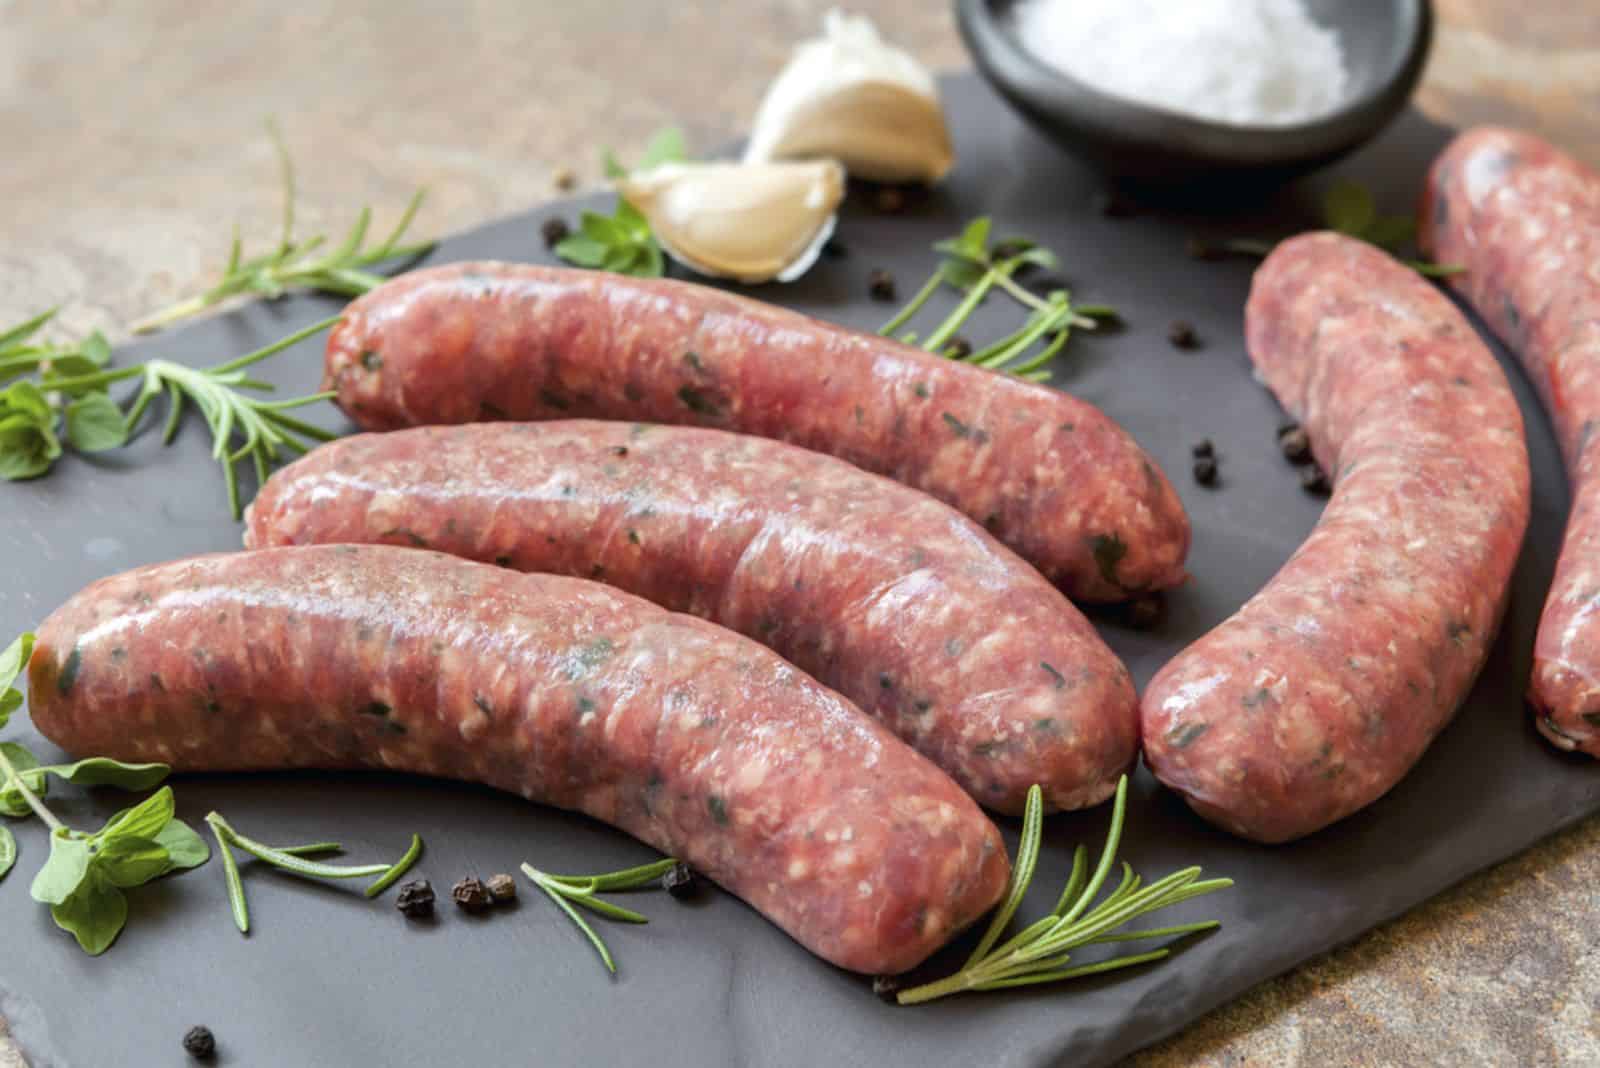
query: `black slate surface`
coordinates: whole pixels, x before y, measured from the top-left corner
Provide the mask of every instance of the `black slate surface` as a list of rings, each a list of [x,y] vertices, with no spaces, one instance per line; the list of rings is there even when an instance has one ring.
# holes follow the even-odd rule
[[[41,827],[17,825],[22,859],[1,888],[0,1008],[34,1067],[184,1063],[179,1038],[195,1022],[217,1031],[224,1065],[537,1064],[760,1065],[1105,1064],[1168,1034],[1250,986],[1371,927],[1600,807],[1600,765],[1554,753],[1529,728],[1521,703],[1534,631],[1568,504],[1556,449],[1525,383],[1513,370],[1535,465],[1534,516],[1502,637],[1461,716],[1392,795],[1337,827],[1290,847],[1254,847],[1206,827],[1141,771],[1133,790],[1124,856],[1149,878],[1193,862],[1238,880],[1235,889],[1176,909],[1173,920],[1219,916],[1225,926],[1160,966],[1061,989],[962,998],[911,1010],[875,1000],[865,981],[817,961],[738,901],[717,891],[690,907],[657,893],[630,901],[653,917],[649,927],[604,926],[621,971],[611,980],[574,928],[526,885],[517,909],[474,920],[446,906],[435,925],[409,927],[387,903],[263,870],[246,870],[256,930],[245,939],[232,928],[218,864],[132,892],[131,924],[107,956],[88,959],[28,896],[28,882],[47,851]],[[1273,199],[1202,218],[1172,211],[1109,219],[1096,210],[1097,180],[1031,135],[970,75],[946,83],[961,164],[945,189],[899,218],[850,210],[839,228],[849,256],[822,262],[803,282],[759,294],[838,322],[875,328],[888,308],[866,299],[868,271],[887,266],[909,294],[933,266],[928,244],[980,212],[994,215],[999,233],[1029,233],[1060,251],[1081,299],[1116,304],[1129,324],[1120,334],[1075,340],[1055,366],[1055,384],[1100,406],[1130,429],[1171,473],[1194,519],[1193,582],[1174,596],[1163,628],[1139,634],[1104,619],[1101,628],[1143,684],[1163,661],[1258,590],[1309,531],[1321,511],[1274,449],[1280,410],[1250,376],[1240,322],[1251,262],[1196,263],[1184,254],[1188,234],[1273,236],[1309,226],[1322,174]],[[461,875],[512,871],[524,858],[550,870],[600,871],[648,858],[643,846],[588,820],[471,787],[401,777],[297,774],[176,779],[180,814],[195,824],[214,806],[244,831],[275,842],[339,837],[359,861],[397,856],[414,829],[429,843],[418,871],[442,890]],[[108,459],[66,459],[47,480],[0,487],[0,631],[8,639],[95,577],[143,563],[238,546],[202,427],[191,419],[175,448],[161,449],[151,435]],[[119,352],[119,362],[159,353],[193,364],[226,359],[331,313],[334,301],[302,296],[227,314]],[[1390,210],[1405,210],[1445,131],[1412,114],[1335,172],[1366,181]],[[475,257],[544,259],[538,222],[576,207],[565,203],[446,240],[432,262]],[[1050,907],[1077,841],[1099,842],[1108,816],[1104,809],[1050,819],[1036,887],[1023,916]],[[261,368],[285,389],[314,389],[322,348],[313,340]],[[89,796],[65,789],[58,810],[72,822],[91,825],[128,802],[114,791]],[[1221,457],[1221,486],[1204,490],[1189,477],[1189,447],[1210,436]],[[965,332],[987,338],[1016,323],[1015,308],[994,299]],[[1205,345],[1192,354],[1168,346],[1167,327],[1177,317],[1193,321]],[[5,733],[50,750],[21,718]]]

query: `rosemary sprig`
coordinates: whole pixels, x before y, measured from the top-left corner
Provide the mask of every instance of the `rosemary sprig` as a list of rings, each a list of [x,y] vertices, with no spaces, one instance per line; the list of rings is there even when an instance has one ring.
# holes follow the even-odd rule
[[[639,889],[656,882],[678,863],[672,858],[666,858],[659,861],[619,871],[591,876],[553,875],[523,862],[521,869],[582,931],[596,950],[608,971],[615,975],[615,963],[603,940],[582,915],[571,906],[575,904],[605,917],[623,922],[642,924],[648,923],[646,916],[597,897],[598,893]]]
[[[168,403],[162,441],[168,445],[177,434],[185,401],[192,402],[205,419],[214,441],[212,456],[221,464],[232,516],[239,519],[241,508],[235,465],[249,458],[259,482],[265,480],[269,464],[278,460],[282,452],[305,453],[312,442],[329,440],[335,435],[285,413],[333,397],[330,391],[276,401],[257,400],[240,391],[271,391],[272,385],[248,377],[244,369],[331,327],[339,317],[330,317],[244,356],[202,370],[159,359],[130,367],[64,376],[47,373],[38,382],[42,391],[66,394],[105,389],[116,382],[138,378],[141,383],[123,422],[126,436],[135,432],[153,399],[165,395]],[[244,439],[235,447],[235,436]]]
[[[1072,328],[1095,329],[1099,318],[1115,316],[1114,310],[1101,306],[1090,308],[1073,307],[1068,290],[1058,289],[1041,298],[1015,281],[1015,275],[1026,267],[1053,268],[1059,264],[1054,253],[1028,240],[1012,240],[990,247],[992,224],[987,216],[970,221],[958,237],[937,242],[933,248],[943,256],[938,267],[908,303],[878,331],[882,336],[894,336],[909,344],[918,342],[918,336],[904,329],[939,291],[948,285],[962,292],[961,302],[920,342],[924,350],[1035,381],[1047,381],[1050,375],[1041,368],[1066,345]],[[992,344],[961,354],[951,347],[952,338],[982,302],[996,289],[1005,292],[1031,313],[1022,327]],[[1043,347],[1031,356],[1027,353],[1043,341]]]
[[[1232,885],[1231,879],[1200,880],[1200,867],[1185,868],[1146,886],[1125,861],[1119,886],[1097,905],[1091,906],[1114,866],[1125,819],[1127,779],[1124,775],[1117,788],[1110,829],[1097,867],[1089,874],[1087,849],[1079,845],[1067,884],[1052,911],[997,946],[1027,891],[1035,871],[1042,831],[1042,792],[1036,784],[1029,792],[1016,862],[1002,903],[962,969],[949,977],[898,992],[897,999],[903,1005],[917,1004],[969,991],[985,991],[1063,981],[1161,960],[1171,952],[1168,947],[1069,967],[1073,950],[1096,944],[1187,935],[1221,926],[1216,920],[1129,931],[1117,930],[1137,917]]]
[[[378,876],[364,891],[366,898],[374,898],[390,887],[412,867],[420,856],[423,848],[421,837],[414,834],[405,855],[392,864],[336,866],[303,858],[343,850],[337,842],[320,842],[288,847],[272,847],[239,833],[218,813],[213,811],[204,818],[220,848],[234,922],[241,933],[249,933],[249,913],[240,872],[233,850],[238,849],[279,869],[304,878],[348,879]]]
[[[277,247],[273,251],[245,259],[237,228],[221,278],[204,292],[176,303],[133,324],[133,333],[150,333],[236,296],[250,293],[273,300],[295,287],[353,298],[371,290],[387,279],[368,269],[388,261],[411,260],[429,252],[437,242],[401,243],[426,196],[426,188],[417,189],[394,228],[376,245],[365,244],[372,219],[371,207],[364,206],[342,242],[328,249],[324,234],[298,241],[294,236],[296,184],[293,164],[276,124],[267,124],[279,161],[284,197],[282,229]]]

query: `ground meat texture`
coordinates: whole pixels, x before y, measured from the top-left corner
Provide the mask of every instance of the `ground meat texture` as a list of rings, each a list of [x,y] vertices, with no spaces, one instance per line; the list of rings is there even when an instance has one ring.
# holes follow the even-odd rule
[[[1105,800],[1137,755],[1139,719],[1131,677],[1080,612],[1039,574],[963,515],[926,495],[826,455],[765,439],[706,429],[572,420],[533,424],[478,424],[356,436],[323,446],[270,478],[250,508],[247,545],[380,542],[420,546],[520,569],[600,579],[669,608],[707,618],[762,642],[878,718],[948,772],[980,802],[1006,813],[1021,813],[1029,786],[1038,782],[1055,808],[1078,808]]]
[[[1538,727],[1555,746],[1600,757],[1600,536],[1600,400],[1600,174],[1532,135],[1483,127],[1460,135],[1435,162],[1427,185],[1419,230],[1422,245],[1437,260],[1467,268],[1449,281],[1520,358],[1523,368],[1538,390],[1563,450],[1573,497],[1564,542],[1537,634],[1529,694]]]
[[[760,645],[697,618],[671,613],[602,584],[549,575],[524,575],[435,553],[379,545],[277,549],[204,557],[139,569],[99,581],[69,600],[43,623],[29,669],[31,715],[42,734],[71,752],[171,763],[176,771],[384,768],[483,783],[601,819],[686,862],[741,897],[818,955],[844,968],[869,973],[910,969],[996,902],[1009,873],[998,831],[950,779],[860,711]]]
[[[1190,525],[1168,480],[1131,437],[1096,408],[1063,393],[707,287],[565,268],[483,262],[412,271],[350,304],[328,342],[325,383],[349,417],[369,431],[430,424],[586,418],[701,425],[779,439],[832,455],[933,494],[979,522],[1077,600],[1111,603],[1183,582]]]
[[[1316,458],[1334,477],[1334,492],[1315,530],[1266,587],[1235,614],[1176,657],[1152,681],[1141,704],[1144,753],[1152,772],[1206,818],[1242,836],[1273,843],[1306,835],[1363,807],[1394,787],[1453,715],[1485,661],[1529,516],[1530,475],[1519,408],[1490,352],[1450,301],[1416,273],[1364,242],[1327,233],[1301,236],[1279,246],[1256,273],[1246,315],[1247,343],[1258,374],[1309,435]]]

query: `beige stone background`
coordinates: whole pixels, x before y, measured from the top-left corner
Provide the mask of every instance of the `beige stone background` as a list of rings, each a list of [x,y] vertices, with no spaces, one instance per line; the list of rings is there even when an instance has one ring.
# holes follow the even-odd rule
[[[571,167],[584,182],[598,180],[597,145],[635,151],[660,124],[681,122],[695,144],[710,145],[740,130],[792,42],[815,28],[826,0],[596,0],[531,3],[509,0],[186,3],[175,0],[0,0],[0,323],[60,302],[64,331],[109,330],[197,286],[223,259],[230,227],[267,240],[275,227],[278,186],[262,118],[277,115],[301,170],[301,216],[306,232],[343,226],[363,201],[389,219],[418,183],[433,189],[419,229],[439,234],[524,208],[552,193],[552,172]],[[1593,820],[1477,877],[1359,941],[1263,986],[1134,1060],[1140,1066],[1600,1065],[1600,820]],[[1444,20],[1422,101],[1427,110],[1461,121],[1500,120],[1537,128],[1600,164],[1600,7],[1592,0],[1437,0]],[[933,0],[856,0],[892,37],[938,68],[966,63],[947,4]],[[0,1034],[0,1068],[22,1063]]]

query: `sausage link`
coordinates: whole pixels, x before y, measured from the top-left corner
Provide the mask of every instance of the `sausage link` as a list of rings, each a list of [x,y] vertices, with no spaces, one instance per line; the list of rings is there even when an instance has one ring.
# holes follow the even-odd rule
[[[1433,165],[1425,193],[1419,233],[1423,247],[1439,260],[1467,268],[1450,282],[1518,357],[1540,394],[1564,454],[1572,498],[1562,549],[1538,630],[1528,694],[1539,730],[1557,747],[1600,756],[1600,538],[1600,368],[1600,174],[1530,134],[1485,127],[1459,135]]]
[[[1285,241],[1257,271],[1247,309],[1247,343],[1258,374],[1309,433],[1317,459],[1334,478],[1334,493],[1313,533],[1270,582],[1235,614],[1176,657],[1154,678],[1142,702],[1144,748],[1151,770],[1203,816],[1245,837],[1273,843],[1308,834],[1369,804],[1400,780],[1453,715],[1481,668],[1498,625],[1529,513],[1529,470],[1520,411],[1494,358],[1449,300],[1414,272],[1367,244],[1330,233]]]
[[[1084,617],[1045,579],[964,516],[931,497],[824,455],[763,439],[706,429],[574,420],[535,424],[481,424],[362,435],[330,443],[275,474],[258,494],[247,519],[247,546],[348,542],[415,545],[516,568],[599,579],[676,611],[689,612],[753,637],[852,700],[947,771],[980,802],[1002,812],[1021,813],[1030,785],[1040,783],[1054,808],[1079,808],[1106,799],[1138,753],[1137,704],[1130,675]]]
[[[694,617],[675,614],[600,584],[557,576],[524,575],[435,553],[388,547],[329,546],[216,555],[142,568],[95,582],[43,623],[29,671],[31,718],[45,736],[72,752],[169,763],[178,771],[382,768],[474,781],[589,814],[693,865],[756,908],[809,949],[845,969],[894,974],[917,964],[996,901],[1008,876],[1004,848],[995,828],[953,782],[858,709],[757,644]]]
[[[351,303],[328,343],[324,384],[353,421],[371,431],[427,424],[585,417],[707,426],[783,440],[832,455],[930,493],[971,516],[1079,601],[1110,602],[1183,582],[1190,527],[1180,501],[1161,472],[1129,435],[1093,406],[1057,391],[705,287],[561,268],[499,263],[466,263],[407,273]]]

